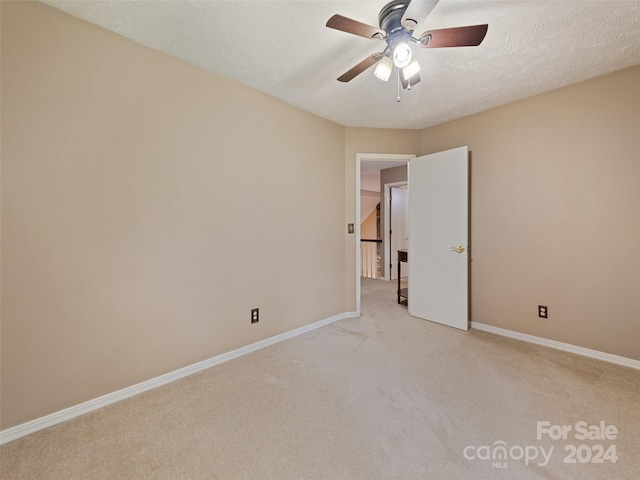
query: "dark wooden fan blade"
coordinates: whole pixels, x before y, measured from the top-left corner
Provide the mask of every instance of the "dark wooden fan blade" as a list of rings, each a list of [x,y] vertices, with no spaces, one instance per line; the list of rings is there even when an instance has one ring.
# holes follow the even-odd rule
[[[417,42],[421,47],[426,48],[459,47],[464,46],[477,46],[484,40],[488,28],[487,24],[471,26],[450,28],[427,31],[422,34]]]
[[[413,31],[418,23],[426,19],[438,2],[438,0],[412,0],[409,4],[402,18],[401,24],[410,31]]]
[[[329,19],[326,25],[327,27],[367,38],[384,38],[386,34],[383,30],[337,14]]]
[[[339,77],[337,80],[341,82],[348,82],[354,78],[358,75],[366,70],[376,63],[383,57],[383,53],[382,52],[371,55],[361,62]]]

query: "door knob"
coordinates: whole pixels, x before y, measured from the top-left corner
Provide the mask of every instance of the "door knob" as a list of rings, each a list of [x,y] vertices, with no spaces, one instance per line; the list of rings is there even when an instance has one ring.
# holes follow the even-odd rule
[[[458,246],[460,247],[451,247],[451,251],[456,253],[460,254],[464,253],[465,249],[463,246]]]

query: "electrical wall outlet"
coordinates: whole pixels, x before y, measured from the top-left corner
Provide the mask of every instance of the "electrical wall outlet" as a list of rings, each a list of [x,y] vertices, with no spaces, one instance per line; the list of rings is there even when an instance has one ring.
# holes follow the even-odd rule
[[[257,323],[259,320],[259,309],[257,308],[255,308],[251,310],[251,323]]]
[[[548,318],[548,307],[539,305],[538,308],[538,316],[541,318]]]

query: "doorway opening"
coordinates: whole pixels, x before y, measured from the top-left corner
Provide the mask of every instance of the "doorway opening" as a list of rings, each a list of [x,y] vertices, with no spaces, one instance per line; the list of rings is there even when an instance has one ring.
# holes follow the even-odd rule
[[[389,171],[397,167],[403,167],[406,171],[409,159],[416,157],[414,154],[360,154],[356,154],[356,307],[357,315],[361,314],[361,287],[362,269],[368,260],[362,260],[362,240],[380,240],[381,245],[379,254],[380,270],[379,279],[391,280],[392,272],[396,271],[395,263],[391,271],[388,267],[390,258],[393,264],[396,260],[395,255],[390,255],[389,247],[390,241],[385,238],[390,228],[389,223],[389,203],[385,199],[385,185],[394,183],[407,184],[406,172],[402,178],[392,177],[382,181],[380,172],[387,169],[389,173],[398,173]],[[363,211],[367,209],[374,209],[380,202],[380,238],[363,238],[362,233],[362,222],[372,213]],[[374,206],[370,205],[374,197]],[[401,185],[389,185],[396,187]]]
[[[469,327],[469,170],[470,157],[467,145],[418,157],[411,155],[404,156],[372,154],[357,154],[356,163],[357,206],[356,253],[356,300],[357,314],[361,314],[360,237],[360,183],[361,167],[369,161],[408,161],[411,168],[407,168],[407,181],[410,186],[408,250],[398,249],[397,263],[411,262],[412,277],[406,293],[408,312],[411,316],[429,320],[466,331]],[[403,296],[398,284],[398,303]],[[385,264],[390,263],[386,258]]]

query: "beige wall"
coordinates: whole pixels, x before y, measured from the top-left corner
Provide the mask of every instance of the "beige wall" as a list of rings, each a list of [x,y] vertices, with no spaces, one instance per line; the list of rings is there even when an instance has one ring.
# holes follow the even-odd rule
[[[361,224],[361,239],[368,239],[377,240],[377,209],[374,209]]]
[[[356,213],[356,195],[361,194],[356,189],[356,154],[363,153],[414,154],[419,151],[421,130],[406,130],[359,128],[345,128],[345,135],[345,230],[347,223],[355,223]],[[352,311],[356,309],[356,250],[355,235],[347,235],[345,242],[345,299],[347,311]]]
[[[468,144],[471,153],[471,232],[472,236],[471,315],[474,321],[640,360],[640,66],[564,88],[422,131],[420,153],[425,154]],[[549,320],[537,318],[538,304],[549,306]]]
[[[7,428],[228,351],[345,311],[344,128],[38,3],[2,1],[2,357],[2,428]],[[261,322],[250,326],[250,308],[260,307]]]

